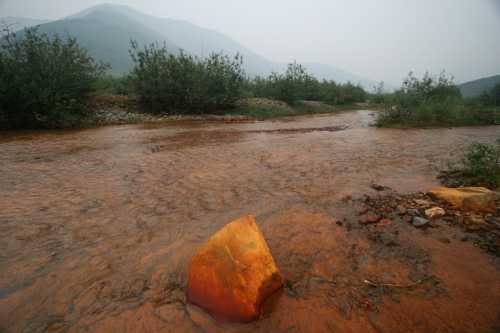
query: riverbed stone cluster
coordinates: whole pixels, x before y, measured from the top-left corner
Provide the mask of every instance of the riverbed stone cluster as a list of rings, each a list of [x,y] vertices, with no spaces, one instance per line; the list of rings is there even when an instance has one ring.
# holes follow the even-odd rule
[[[459,188],[437,187],[425,193],[420,192],[406,195],[401,195],[389,188],[378,191],[378,195],[374,197],[367,195],[362,199],[363,203],[362,207],[358,214],[358,221],[360,225],[380,227],[389,224],[387,220],[393,223],[407,223],[416,228],[424,230],[439,228],[441,224],[446,223],[463,228],[467,232],[475,237],[464,237],[464,240],[473,239],[478,246],[499,256],[500,244],[500,196],[497,192],[481,187],[467,187]]]

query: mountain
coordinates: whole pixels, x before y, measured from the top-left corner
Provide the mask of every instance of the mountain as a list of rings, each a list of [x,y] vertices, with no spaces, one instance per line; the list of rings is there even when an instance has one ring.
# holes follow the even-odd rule
[[[144,14],[122,5],[111,5],[105,4],[89,9],[82,14],[87,15],[91,15],[96,12],[103,11],[113,11],[121,14],[164,36],[188,53],[200,56],[205,56],[214,52],[223,52],[230,55],[240,54],[244,57],[245,68],[248,73],[255,75],[267,74],[273,70],[280,70],[280,65],[271,62],[228,37],[216,31],[202,28],[186,21],[156,17]]]
[[[103,10],[97,9],[86,15],[75,16],[43,24],[38,27],[39,31],[51,35],[58,34],[62,36],[71,36],[77,38],[78,42],[82,47],[86,48],[95,59],[111,64],[113,74],[121,74],[129,71],[132,66],[132,61],[129,54],[130,43],[131,39],[139,41],[142,44],[149,44],[158,41],[164,42],[169,50],[174,53],[179,51],[178,47],[167,40],[165,36],[150,29],[120,13],[112,10]],[[22,31],[17,34],[22,37]]]
[[[114,74],[122,74],[128,72],[133,64],[129,55],[130,40],[135,40],[141,45],[146,45],[154,42],[165,43],[170,52],[176,53],[181,49],[188,53],[200,56],[205,56],[213,52],[223,52],[229,55],[242,54],[244,61],[244,68],[249,75],[267,75],[272,71],[281,71],[286,68],[286,64],[275,63],[256,53],[227,36],[214,30],[206,29],[185,21],[151,16],[137,11],[127,6],[111,4],[102,4],[85,10],[60,20],[44,23],[39,26],[39,30],[50,34],[69,35],[77,38],[80,45],[88,49],[92,56],[111,65]],[[374,82],[332,66],[312,63],[303,64],[310,72],[320,79],[333,79],[338,82],[344,83],[349,81],[355,84],[359,83],[369,90],[374,86]]]
[[[27,27],[30,27],[40,25],[49,22],[49,20],[37,19],[18,17],[4,17],[0,18],[0,27],[2,28],[6,26],[11,30],[15,32],[16,31],[21,30]]]
[[[491,90],[496,84],[500,84],[500,75],[497,75],[489,77],[483,78],[461,84],[459,87],[464,97],[476,97],[482,94],[483,92]]]

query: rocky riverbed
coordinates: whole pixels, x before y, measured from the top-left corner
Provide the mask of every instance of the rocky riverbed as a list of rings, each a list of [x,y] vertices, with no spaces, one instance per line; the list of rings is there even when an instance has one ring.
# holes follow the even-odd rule
[[[464,148],[473,141],[494,142],[500,135],[500,126],[442,129],[378,129],[369,126],[374,116],[370,110],[259,122],[232,123],[213,121],[167,121],[155,123],[105,127],[76,131],[14,132],[0,133],[0,332],[441,332],[497,332],[500,326],[500,265],[498,257],[498,200],[495,213],[465,213],[427,195],[428,190],[439,185],[438,172],[460,157]],[[188,266],[200,245],[227,223],[247,214],[253,215],[285,280],[283,289],[265,302],[260,319],[248,324],[220,323],[186,300]],[[426,211],[438,207],[445,212],[434,211],[439,217],[431,218]]]

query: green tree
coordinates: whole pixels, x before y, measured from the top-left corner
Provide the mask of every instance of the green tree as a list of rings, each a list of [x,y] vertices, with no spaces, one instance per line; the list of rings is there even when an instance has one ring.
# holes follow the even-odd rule
[[[488,106],[500,106],[500,84],[497,84],[489,91],[484,92],[479,98],[482,104]]]
[[[165,46],[161,47],[156,44],[150,45],[141,49],[135,41],[131,43],[131,56],[135,65],[131,74],[132,83],[139,98],[140,103],[152,112],[159,113],[163,112],[186,113],[203,113],[214,112],[232,107],[241,95],[245,76],[242,67],[242,58],[239,54],[233,58],[220,54],[212,54],[206,58],[200,58],[181,52],[177,54],[169,53]]]
[[[304,67],[296,62],[288,64],[285,74],[276,73],[274,72],[268,77],[269,84],[270,97],[292,104],[307,97],[311,97],[311,89],[307,94],[306,92],[307,88],[317,84],[316,79],[306,71]]]
[[[80,47],[75,39],[70,37],[64,39],[58,36],[51,38],[45,34],[39,34],[36,28],[25,29],[21,39],[7,29],[0,43],[0,116],[8,128],[36,128],[41,127],[54,128],[78,125],[80,120],[84,113],[86,100],[95,82],[103,73],[107,67],[101,63],[97,63],[84,49]]]

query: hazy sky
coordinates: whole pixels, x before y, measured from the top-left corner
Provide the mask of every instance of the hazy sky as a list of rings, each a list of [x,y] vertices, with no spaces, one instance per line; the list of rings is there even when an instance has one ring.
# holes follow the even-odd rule
[[[500,73],[500,0],[268,0],[115,0],[0,0],[0,16],[17,16],[56,19],[103,2],[126,4],[149,14],[186,20],[201,26],[222,32],[271,60],[281,62],[296,60],[300,62],[317,62],[334,65],[369,78],[398,85],[410,69],[420,73],[426,70],[437,72],[446,69],[460,82]]]

